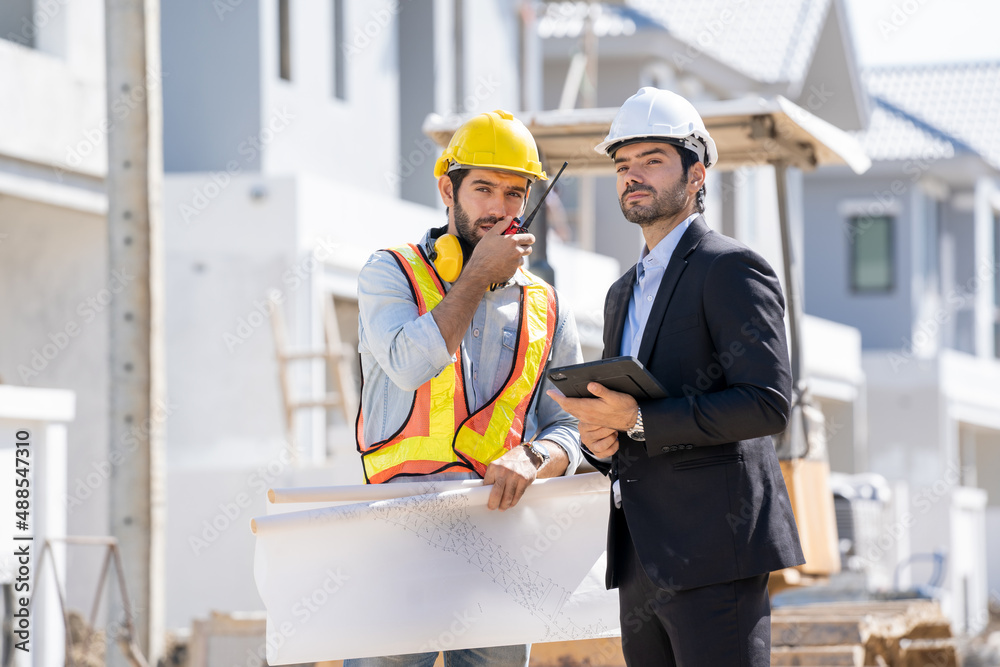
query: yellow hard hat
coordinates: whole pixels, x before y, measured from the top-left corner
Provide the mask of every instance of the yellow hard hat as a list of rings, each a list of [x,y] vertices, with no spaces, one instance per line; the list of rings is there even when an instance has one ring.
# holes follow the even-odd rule
[[[547,176],[542,169],[534,139],[526,127],[509,113],[501,109],[477,115],[462,125],[453,135],[447,147],[435,164],[434,176],[438,178],[454,168],[475,168],[494,169],[518,173],[533,180],[538,179],[547,180]]]

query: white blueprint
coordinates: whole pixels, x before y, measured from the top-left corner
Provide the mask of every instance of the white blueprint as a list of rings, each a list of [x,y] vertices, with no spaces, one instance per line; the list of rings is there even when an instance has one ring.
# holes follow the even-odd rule
[[[609,494],[607,479],[597,473],[536,481],[513,509],[502,512],[485,509],[490,489],[476,482],[405,483],[303,490],[275,490],[267,516],[256,518],[255,581],[267,610],[267,660],[270,665],[510,644],[619,636],[617,591],[605,591],[604,580]]]

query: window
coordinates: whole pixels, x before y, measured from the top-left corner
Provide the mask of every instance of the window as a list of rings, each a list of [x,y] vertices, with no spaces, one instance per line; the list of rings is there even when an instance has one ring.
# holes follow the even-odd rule
[[[278,9],[278,31],[279,75],[281,79],[291,81],[290,30],[290,0],[279,0]]]
[[[35,37],[38,29],[33,20],[34,9],[32,0],[1,0],[0,5],[0,37],[30,48],[35,48]]]
[[[333,94],[336,99],[343,100],[347,99],[346,89],[345,68],[346,53],[345,49],[344,14],[344,0],[333,0],[333,45],[332,50]]]
[[[894,218],[886,216],[857,216],[849,219],[850,266],[851,286],[853,291],[862,293],[887,292],[893,290],[893,254],[892,250]]]

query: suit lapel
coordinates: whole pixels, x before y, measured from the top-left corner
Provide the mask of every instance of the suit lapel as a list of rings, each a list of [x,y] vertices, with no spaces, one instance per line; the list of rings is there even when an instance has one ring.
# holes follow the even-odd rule
[[[603,358],[615,357],[620,355],[624,324],[627,316],[629,303],[633,286],[636,278],[636,267],[634,266],[617,281],[613,285],[609,291],[607,307],[605,314],[605,323],[604,338],[605,346]]]
[[[643,364],[647,365],[659,330],[662,324],[667,308],[680,278],[687,265],[689,255],[694,251],[701,240],[711,230],[700,216],[693,220],[681,238],[668,263],[652,306],[643,334],[637,359]],[[626,300],[626,313],[628,305]]]

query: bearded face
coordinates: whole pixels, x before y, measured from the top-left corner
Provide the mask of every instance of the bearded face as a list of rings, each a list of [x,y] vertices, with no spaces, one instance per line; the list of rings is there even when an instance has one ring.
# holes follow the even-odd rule
[[[462,206],[456,193],[453,210],[456,231],[459,238],[471,246],[475,246],[478,242],[486,233],[483,229],[483,225],[492,225],[497,223],[501,219],[493,215],[488,215],[473,221],[468,213]]]
[[[658,220],[673,217],[683,212],[687,204],[686,179],[683,174],[674,183],[669,184],[659,191],[650,185],[632,182],[626,187],[620,198],[620,205],[624,216],[628,221],[641,226],[647,226]],[[645,197],[629,197],[635,193],[646,193]]]

